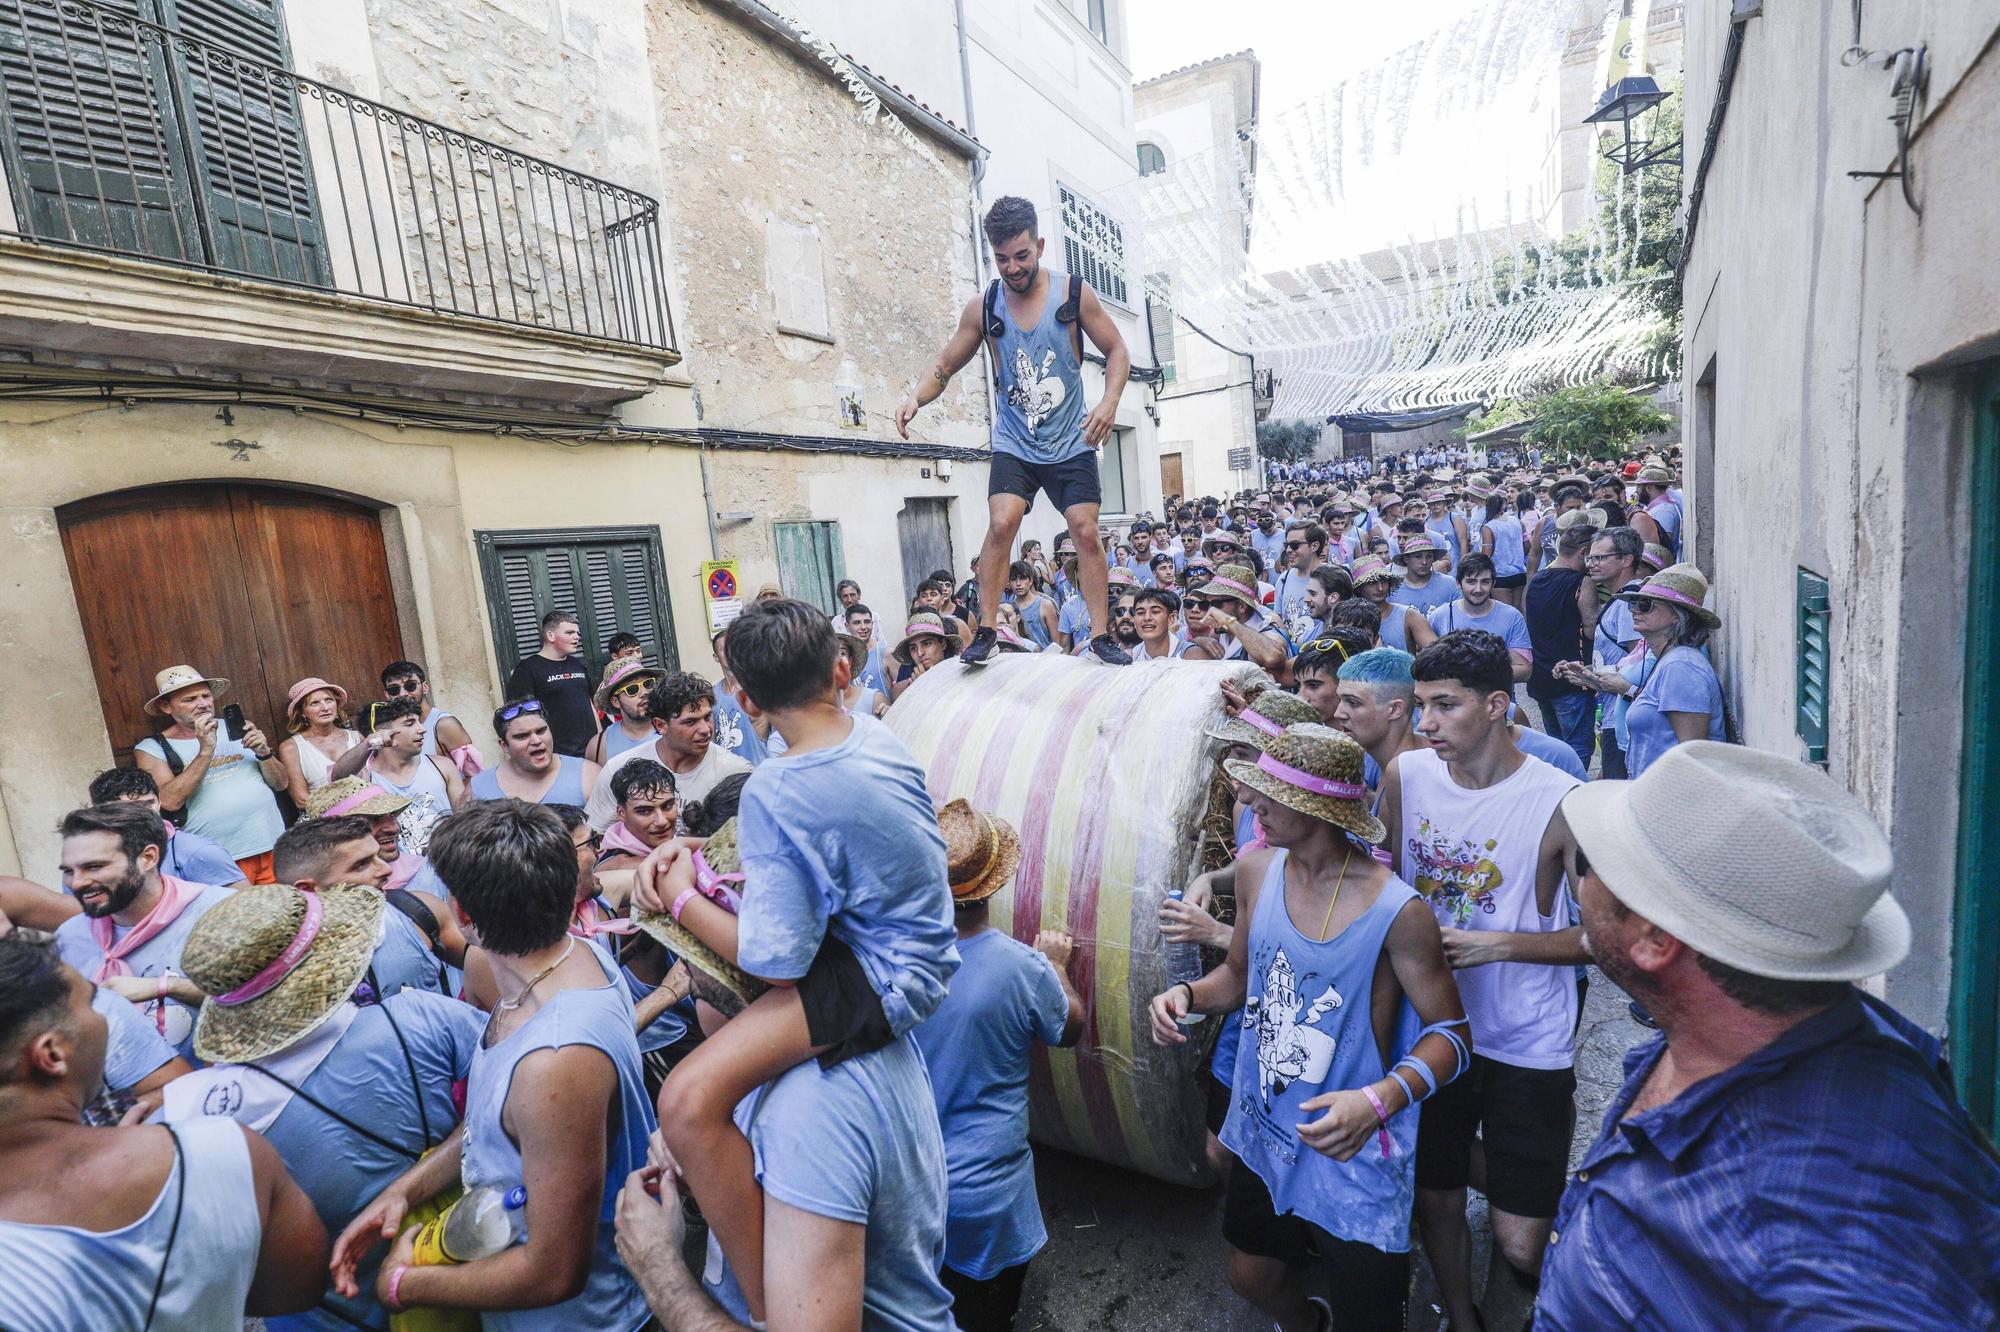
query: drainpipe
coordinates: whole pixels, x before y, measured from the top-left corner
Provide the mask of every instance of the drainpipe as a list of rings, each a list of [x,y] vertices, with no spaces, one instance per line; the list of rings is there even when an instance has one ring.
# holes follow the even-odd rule
[[[974,156],[971,166],[973,187],[970,208],[970,228],[976,292],[983,292],[988,280],[985,269],[985,251],[982,226],[984,157]],[[970,72],[965,0],[955,0],[957,42],[960,67],[966,133],[976,140],[972,82]],[[989,427],[996,417],[997,409],[993,376],[990,368],[982,375]],[[985,346],[983,335],[980,343]]]
[[[712,561],[720,561],[719,539],[715,504],[710,472],[708,444],[705,437],[700,439],[698,447],[705,515]],[[698,425],[704,415],[698,389],[694,395],[695,413]]]

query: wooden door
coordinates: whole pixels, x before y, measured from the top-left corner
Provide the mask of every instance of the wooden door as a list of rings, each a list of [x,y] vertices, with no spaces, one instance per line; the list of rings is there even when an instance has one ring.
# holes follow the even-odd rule
[[[1160,465],[1163,496],[1185,497],[1183,473],[1183,458],[1180,452],[1160,455]]]
[[[941,569],[952,571],[955,579],[961,574],[954,565],[948,519],[949,499],[940,497],[915,497],[906,499],[905,506],[898,514],[898,535],[904,588],[903,606],[886,605],[879,591],[873,594],[879,599],[871,604],[880,623],[900,623],[898,616],[914,601],[917,587],[934,572]],[[865,603],[871,594],[864,588],[863,597]]]
[[[307,493],[260,487],[199,484],[120,493],[65,507],[58,516],[104,718],[118,762],[128,762],[131,747],[154,728],[142,710],[158,670],[180,662],[232,681],[221,703],[237,702],[274,743],[284,736],[285,692],[296,679],[316,674],[348,689],[351,707],[379,695],[379,668],[403,653],[379,520],[369,508]]]

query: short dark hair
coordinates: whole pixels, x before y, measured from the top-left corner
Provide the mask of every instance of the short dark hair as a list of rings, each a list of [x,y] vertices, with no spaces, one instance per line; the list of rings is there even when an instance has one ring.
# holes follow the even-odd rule
[[[1462,582],[1466,577],[1482,574],[1492,577],[1497,576],[1495,563],[1491,557],[1481,552],[1473,552],[1464,556],[1457,568],[1458,579]]]
[[[633,634],[625,631],[619,631],[608,639],[605,646],[607,656],[614,656],[630,648],[643,648],[643,641]]]
[[[873,611],[866,605],[860,602],[856,603],[846,608],[843,614],[843,619],[850,619],[857,615],[873,615]]]
[[[1024,232],[1038,236],[1038,219],[1036,209],[1030,201],[1019,196],[1008,195],[996,199],[987,211],[983,223],[984,232],[991,245],[996,248]]]
[[[70,986],[62,958],[51,940],[26,937],[19,930],[0,938],[0,1050],[11,1052],[18,1041],[62,1022],[67,1016]]]
[[[705,700],[714,701],[713,684],[704,677],[690,672],[670,672],[654,682],[647,694],[646,716],[654,720],[671,723],[686,708]],[[735,668],[740,685],[743,679],[741,666],[736,657],[737,651],[732,633],[731,665]],[[736,623],[748,618],[752,609],[769,604],[752,602]]]
[[[732,625],[730,658],[739,686],[761,711],[778,711],[802,705],[830,691],[840,648],[829,618],[815,606],[794,599],[776,599],[748,608]]]
[[[1586,522],[1576,522],[1560,533],[1557,539],[1557,547],[1559,554],[1567,556],[1583,550],[1587,550],[1597,535],[1597,529]]]
[[[1349,596],[1341,600],[1330,610],[1325,623],[1330,628],[1337,626],[1350,626],[1364,630],[1372,637],[1379,636],[1382,612],[1376,604],[1358,596]]]
[[[1171,553],[1162,551],[1155,553],[1148,561],[1146,566],[1150,569],[1158,568],[1162,563],[1172,567],[1174,562]]]
[[[407,694],[395,699],[374,704],[374,723],[378,728],[406,716],[421,719],[423,714],[422,703],[417,699]]]
[[[551,630],[564,623],[570,623],[581,624],[578,616],[573,612],[558,609],[554,609],[546,613],[541,619],[540,624],[541,632],[545,635]]]
[[[509,711],[531,703],[536,704],[535,708],[529,710],[532,715],[541,717],[546,724],[547,719],[545,714],[540,708],[539,701],[531,697],[506,700],[492,715],[492,725],[496,736],[504,743],[511,722],[519,719],[522,714],[518,713],[512,718],[505,717]]]
[[[746,773],[735,773],[715,783],[704,800],[688,803],[683,810],[683,818],[690,836],[711,836],[724,824],[738,814],[742,789],[750,776]]]
[[[1287,531],[1299,531],[1303,533],[1303,539],[1310,545],[1317,545],[1324,551],[1328,543],[1328,535],[1324,527],[1308,520],[1295,520],[1288,525]]]
[[[629,761],[619,767],[610,777],[610,790],[618,806],[623,806],[632,794],[662,793],[668,795],[677,795],[677,784],[671,771],[654,759],[642,758]]]
[[[1698,965],[1730,999],[1747,1008],[1776,1016],[1787,1016],[1827,1007],[1845,997],[1852,987],[1849,982],[1785,980],[1759,976],[1728,966],[1697,952],[1695,956]]]
[[[1336,603],[1351,596],[1353,591],[1351,572],[1346,567],[1329,561],[1321,564],[1313,570],[1309,577],[1327,595],[1334,598]]]
[[[549,802],[543,807],[556,814],[561,821],[566,832],[572,832],[588,823],[588,814],[582,806],[561,802]]]
[[[333,817],[301,820],[283,833],[272,849],[272,873],[279,883],[294,884],[303,878],[323,884],[332,853],[337,847],[359,840],[374,841],[372,823],[367,816],[351,814]]]
[[[1307,643],[1293,663],[1294,676],[1314,673],[1334,680],[1346,662],[1376,647],[1376,635],[1355,625],[1336,625],[1328,628],[1322,636]]]
[[[955,579],[949,569],[940,568],[932,571],[928,576],[927,581],[940,584],[950,588],[955,586]]]
[[[474,924],[480,945],[502,955],[520,956],[562,940],[573,914],[578,874],[576,850],[561,817],[550,808],[511,799],[472,802],[435,823],[427,850],[430,862],[458,906]]]
[[[1511,694],[1514,684],[1512,658],[1504,640],[1496,634],[1480,629],[1460,629],[1442,636],[1417,654],[1412,667],[1413,679],[1420,683],[1456,682],[1481,697],[1494,693]]]
[[[64,838],[95,832],[110,833],[119,839],[120,846],[127,859],[135,863],[141,851],[148,846],[157,847],[163,857],[168,837],[162,817],[140,804],[122,801],[95,805],[70,811],[61,821],[58,834]]]
[[[405,660],[397,660],[390,663],[383,668],[380,674],[381,682],[385,685],[391,681],[413,676],[421,683],[427,681],[427,673],[421,665],[413,661]]]
[[[1154,587],[1140,589],[1134,597],[1135,609],[1138,604],[1152,603],[1160,605],[1167,610],[1170,615],[1179,613],[1180,600],[1173,590],[1164,588]]]
[[[136,797],[158,796],[158,785],[149,774],[135,767],[113,767],[96,776],[89,785],[88,796],[92,805],[105,805]]]
[[[1037,576],[1036,570],[1032,564],[1024,560],[1015,560],[1008,567],[1008,577],[1009,581],[1019,579],[1034,580]]]

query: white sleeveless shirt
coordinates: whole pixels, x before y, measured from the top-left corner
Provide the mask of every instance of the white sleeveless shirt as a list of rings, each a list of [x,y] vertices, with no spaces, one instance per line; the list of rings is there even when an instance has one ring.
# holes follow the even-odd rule
[[[300,766],[305,779],[308,791],[318,790],[330,784],[335,760],[329,758],[302,733],[295,736]],[[343,753],[362,741],[360,733],[350,730],[343,730],[338,733],[345,742]]]
[[[1544,834],[1563,796],[1580,782],[1543,761],[1528,755],[1512,775],[1490,788],[1471,790],[1457,784],[1436,751],[1426,748],[1400,754],[1401,828],[1392,831],[1399,839],[1405,878],[1430,902],[1443,928],[1534,933],[1559,931],[1573,924],[1567,894],[1559,894],[1549,915],[1539,913],[1536,898],[1537,868]],[[1505,962],[1460,969],[1454,973],[1471,1027],[1474,1051],[1500,1062],[1528,1068],[1555,1069],[1571,1067],[1577,1014],[1575,968],[1569,965]]]

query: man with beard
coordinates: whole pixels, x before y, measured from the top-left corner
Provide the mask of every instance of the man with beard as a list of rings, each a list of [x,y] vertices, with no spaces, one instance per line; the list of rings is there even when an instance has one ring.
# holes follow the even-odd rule
[[[1130,660],[1110,634],[1107,586],[1108,563],[1099,535],[1101,488],[1096,452],[1112,437],[1118,402],[1128,378],[1131,358],[1116,326],[1087,282],[1044,269],[1035,208],[1027,199],[1009,196],[994,201],[983,224],[1000,275],[981,300],[970,300],[927,376],[897,409],[896,426],[906,440],[910,421],[924,404],[934,400],[986,341],[995,367],[996,404],[989,497],[989,524],[979,560],[980,626],[962,655],[968,664],[984,664],[996,649],[995,616],[1019,526],[1038,491],[1062,511],[1078,553],[1080,579],[1092,626],[1091,654],[1111,665]],[[1103,395],[1086,410],[1082,369],[1084,335],[1105,357]]]
[[[91,981],[142,1007],[144,1016],[183,1058],[191,1054],[194,1017],[204,997],[181,968],[181,952],[188,934],[200,917],[232,893],[229,888],[191,883],[162,874],[159,868],[168,837],[160,817],[140,803],[124,802],[72,810],[60,823],[62,880],[84,912],[66,921],[54,932],[62,959]]]
[[[1136,591],[1130,588],[1121,588],[1112,606],[1113,635],[1118,645],[1136,660],[1141,638],[1135,619],[1136,605]]]
[[[679,800],[684,804],[705,799],[716,783],[735,773],[750,773],[752,765],[715,743],[713,688],[705,677],[687,672],[670,672],[655,683],[648,697],[648,712],[658,737],[653,742],[634,747],[609,762],[586,800],[572,799],[562,803],[583,803],[593,830],[602,834],[619,818],[610,780],[623,765],[646,757],[662,764],[673,776]]]

